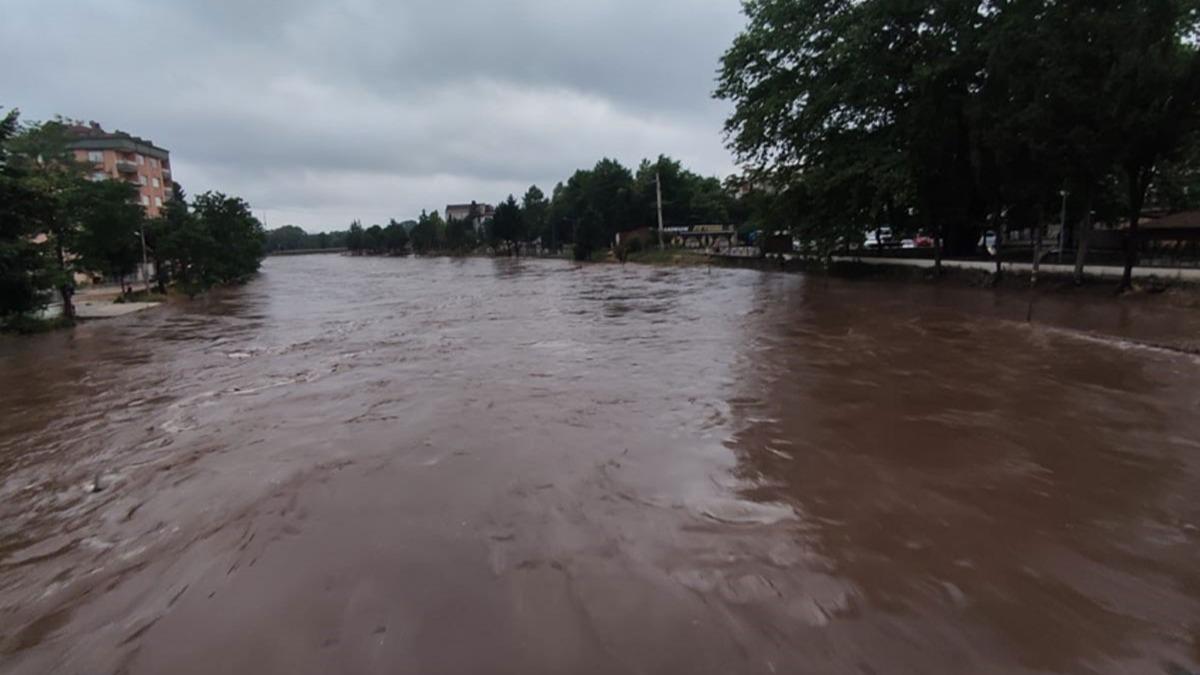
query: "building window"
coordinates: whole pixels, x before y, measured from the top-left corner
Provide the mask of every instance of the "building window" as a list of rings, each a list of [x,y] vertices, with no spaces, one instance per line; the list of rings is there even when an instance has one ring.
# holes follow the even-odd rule
[[[159,168],[159,162],[156,158],[152,158],[151,157],[150,162],[151,167],[156,169]]]
[[[160,185],[160,180],[157,178],[152,178],[151,180],[153,188],[159,188],[161,184]]]
[[[95,163],[102,163],[104,159],[103,151],[90,151],[87,153],[88,161]]]
[[[161,197],[155,197],[154,202],[155,200],[155,206],[158,207],[162,207],[163,203]]]
[[[149,197],[145,195],[141,195],[141,204],[144,206],[149,206]]]
[[[146,177],[146,176],[138,174],[138,183],[143,186],[145,186],[147,182]]]
[[[145,161],[145,157],[142,155],[138,154],[137,156],[136,154],[136,161],[138,165],[144,165]]]

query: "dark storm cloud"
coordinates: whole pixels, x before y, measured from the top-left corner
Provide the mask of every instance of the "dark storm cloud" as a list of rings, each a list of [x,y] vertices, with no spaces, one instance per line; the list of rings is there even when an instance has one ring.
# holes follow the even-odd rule
[[[482,0],[385,2],[350,0],[335,3],[301,0],[156,2],[17,0],[0,24],[0,59],[20,66],[0,72],[0,105],[23,107],[27,117],[67,116],[94,120],[152,138],[172,150],[176,173],[190,191],[217,188],[245,196],[276,223],[293,222],[310,227],[341,226],[354,216],[373,221],[469,199],[493,201],[536,182],[548,191],[556,181],[606,155],[631,164],[643,157],[670,153],[703,173],[724,174],[733,169],[719,137],[725,106],[709,99],[718,58],[741,24],[736,0],[495,2]]]

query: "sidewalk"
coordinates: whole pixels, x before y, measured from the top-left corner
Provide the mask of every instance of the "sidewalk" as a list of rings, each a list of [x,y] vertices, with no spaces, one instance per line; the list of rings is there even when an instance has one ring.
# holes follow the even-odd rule
[[[117,303],[113,301],[120,295],[120,287],[115,286],[84,286],[73,296],[77,319],[99,319],[117,317],[160,306],[161,302],[135,302]],[[62,315],[62,306],[59,301],[46,306],[39,318],[55,318]]]
[[[1133,278],[1154,278],[1200,282],[1200,268],[1135,267],[1132,271]],[[843,256],[836,256],[832,259],[837,262],[849,262],[873,265],[884,265],[905,266],[921,268],[934,268],[934,261],[930,259],[892,258]],[[995,262],[988,261],[942,260],[943,267],[991,272],[995,270]],[[1108,278],[1120,278],[1124,272],[1121,266],[1088,265],[1083,269],[1086,276]],[[1039,273],[1055,275],[1074,275],[1074,264],[1062,264],[1042,263],[1039,267]],[[1017,262],[1002,262],[1002,269],[1007,272],[1030,272],[1032,267],[1031,263]]]
[[[87,319],[110,318],[133,313],[156,307],[163,303],[155,302],[136,302],[116,303],[109,300],[80,300],[75,303],[76,314],[78,318]]]

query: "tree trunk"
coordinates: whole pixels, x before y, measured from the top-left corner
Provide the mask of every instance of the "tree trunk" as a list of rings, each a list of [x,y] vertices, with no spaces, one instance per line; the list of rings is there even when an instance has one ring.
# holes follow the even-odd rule
[[[996,249],[995,260],[995,278],[998,281],[1002,275],[1002,262],[1001,253],[1005,238],[1004,228],[1001,223],[1001,216],[1002,206],[998,199],[993,209],[992,228],[996,235],[995,244]]]
[[[157,259],[154,262],[156,275],[155,275],[158,292],[164,295],[167,293],[167,279],[168,275],[166,267],[165,261]]]
[[[942,250],[944,242],[943,229],[940,224],[935,227],[935,241],[934,243],[935,263],[934,267],[935,277],[941,278],[942,272]]]
[[[1139,244],[1138,237],[1140,216],[1151,174],[1150,168],[1127,169],[1129,190],[1129,203],[1130,207],[1128,229],[1125,244],[1125,264],[1118,293],[1132,289],[1132,270],[1137,262]]]
[[[73,321],[76,316],[75,308],[73,303],[74,285],[74,280],[66,265],[65,252],[60,236],[55,235],[55,250],[60,272],[63,276],[63,281],[58,288],[63,307],[62,316],[69,321]]]
[[[1044,222],[1044,208],[1038,207],[1037,212],[1033,235],[1033,247],[1030,282],[1032,286],[1036,286],[1040,268],[1041,256],[1041,249],[1043,236]]]
[[[76,316],[75,310],[72,298],[74,291],[73,286],[68,283],[59,286],[59,292],[63,307],[62,312],[62,316],[68,320],[74,320]]]
[[[1033,249],[1030,280],[1030,295],[1027,309],[1026,322],[1032,322],[1034,303],[1036,299],[1036,289],[1040,267],[1042,235],[1044,228],[1044,209],[1040,204],[1037,208],[1036,219],[1033,235]]]
[[[1077,252],[1074,269],[1074,282],[1077,286],[1083,283],[1085,265],[1090,243],[1091,234],[1093,227],[1091,212],[1093,191],[1090,184],[1085,190],[1084,212],[1081,220],[1081,224],[1078,234]],[[1064,237],[1064,246],[1066,241]]]

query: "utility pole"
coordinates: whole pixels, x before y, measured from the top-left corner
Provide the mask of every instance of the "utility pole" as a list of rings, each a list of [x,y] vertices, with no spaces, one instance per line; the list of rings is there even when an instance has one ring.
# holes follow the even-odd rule
[[[664,250],[663,229],[662,199],[660,173],[656,170],[656,187],[657,209],[658,235],[659,246],[660,250]]]

